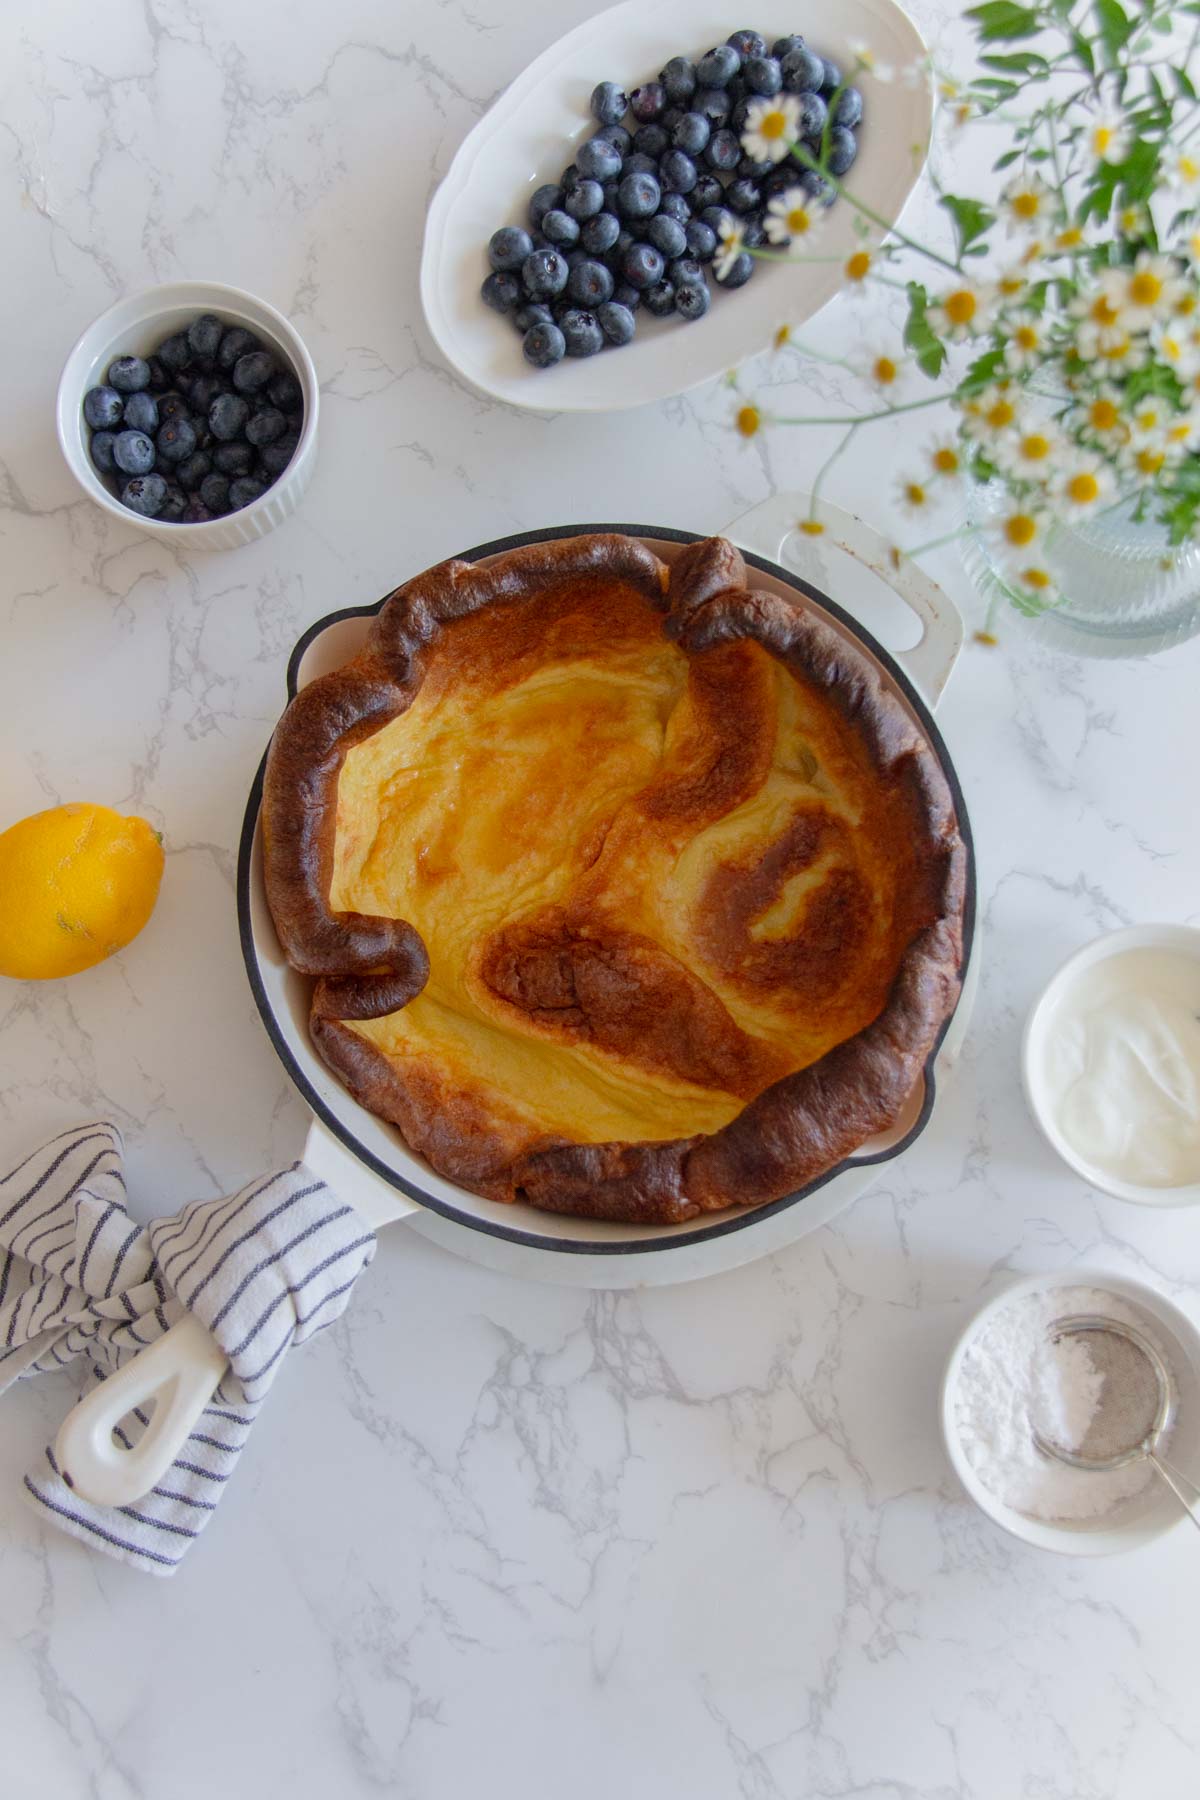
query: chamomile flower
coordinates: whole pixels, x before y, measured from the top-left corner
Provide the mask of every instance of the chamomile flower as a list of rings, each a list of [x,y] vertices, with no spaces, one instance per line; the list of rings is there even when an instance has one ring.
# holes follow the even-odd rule
[[[1164,436],[1167,425],[1174,412],[1165,401],[1149,394],[1133,405],[1128,415],[1132,439],[1135,444],[1159,439]]]
[[[714,274],[719,279],[723,279],[732,269],[745,248],[743,227],[730,218],[723,222],[719,231],[719,251],[714,263]]]
[[[860,286],[865,281],[873,266],[873,258],[871,253],[863,248],[852,253],[843,265],[843,273],[847,281]]]
[[[1023,564],[1012,570],[1012,577],[1021,589],[1029,598],[1047,606],[1056,604],[1058,596],[1054,577],[1044,565],[1036,561]]]
[[[759,408],[751,403],[740,405],[735,414],[734,421],[737,430],[744,439],[753,438],[761,429],[763,421]]]
[[[1173,451],[1164,431],[1160,430],[1143,436],[1128,446],[1122,458],[1125,467],[1135,480],[1143,482],[1153,482],[1164,472]]]
[[[1200,408],[1192,406],[1172,416],[1166,427],[1165,433],[1167,440],[1173,451],[1183,452],[1192,449],[1200,438]]]
[[[1071,463],[1060,476],[1054,487],[1054,499],[1057,506],[1070,518],[1077,519],[1089,517],[1099,512],[1110,496],[1113,488],[1112,468],[1098,456],[1085,453]]]
[[[1194,270],[1200,268],[1200,228],[1189,233],[1183,241],[1181,248],[1187,256]]]
[[[1029,286],[1029,277],[1021,265],[1010,265],[999,272],[993,283],[993,290],[1000,307],[1005,308],[1020,304],[1027,294]]]
[[[1029,172],[1012,179],[1002,191],[1000,198],[1001,208],[1008,218],[1010,231],[1017,230],[1036,231],[1043,227],[1054,206],[1054,194],[1037,173]]]
[[[1017,392],[1010,384],[996,384],[971,397],[964,405],[963,431],[970,439],[992,446],[1006,434],[1016,429],[1019,419]]]
[[[1095,388],[1074,415],[1074,425],[1089,438],[1107,449],[1117,447],[1129,438],[1129,426],[1125,416],[1122,397],[1116,388],[1107,383]]]
[[[859,363],[860,372],[867,381],[880,392],[889,397],[893,396],[903,380],[904,364],[886,348],[870,348]]]
[[[940,436],[926,445],[926,458],[934,476],[943,481],[954,481],[961,477],[964,469],[964,458],[956,439],[950,436]]]
[[[1140,367],[1148,360],[1149,348],[1146,338],[1126,332],[1108,335],[1097,347],[1093,360],[1107,374],[1112,375],[1128,373]],[[1075,346],[1079,347],[1078,335]]]
[[[1090,247],[1086,228],[1082,225],[1069,220],[1055,231],[1050,241],[1050,250],[1058,254],[1075,255]]]
[[[1185,319],[1173,319],[1160,322],[1152,331],[1151,340],[1157,360],[1167,365],[1185,383],[1200,369],[1200,362],[1189,321]]]
[[[997,539],[1004,552],[1027,556],[1044,536],[1048,526],[1048,517],[1044,510],[1025,500],[1013,497],[1008,502],[1003,512],[988,523],[987,530]]]
[[[1200,157],[1185,150],[1176,151],[1167,168],[1167,181],[1170,188],[1187,202],[1194,202],[1200,194]]]
[[[772,244],[783,245],[795,241],[807,249],[819,234],[824,214],[815,207],[809,195],[798,185],[770,199],[764,228]]]
[[[1084,134],[1084,149],[1093,162],[1115,164],[1122,162],[1128,153],[1129,145],[1129,132],[1122,115],[1118,112],[1105,108],[1100,111],[1088,125]]]
[[[1119,287],[1122,323],[1125,329],[1134,332],[1148,331],[1157,320],[1170,315],[1181,287],[1172,258],[1143,251],[1138,256],[1131,271],[1108,271],[1106,281],[1111,282],[1114,276],[1125,284]]]
[[[1143,203],[1132,203],[1119,208],[1114,215],[1113,222],[1119,235],[1131,239],[1145,237],[1149,221],[1149,211]]]
[[[1077,296],[1070,304],[1069,313],[1078,321],[1074,336],[1074,347],[1081,360],[1091,363],[1109,343],[1116,344],[1127,337],[1122,318],[1120,297],[1111,293],[1106,285]]]
[[[901,477],[895,486],[895,497],[902,510],[910,517],[924,517],[932,508],[932,496],[928,485],[917,478]]]
[[[942,294],[936,303],[928,309],[928,321],[936,334],[951,341],[958,341],[976,335],[989,326],[992,310],[991,298],[981,289],[967,283],[962,284]]]
[[[1000,467],[1017,479],[1044,484],[1050,480],[1054,469],[1062,454],[1063,444],[1059,432],[1049,423],[1034,418],[1019,422],[1018,427],[1004,437],[994,448],[993,457]]]
[[[855,72],[868,74],[878,81],[885,83],[890,82],[894,77],[894,72],[891,66],[877,58],[871,47],[861,40],[851,40],[849,48],[855,63]]]
[[[1046,355],[1047,337],[1041,318],[1035,313],[1018,313],[1005,322],[1008,338],[1004,350],[1005,365],[1015,373],[1022,373],[1035,367]]]
[[[744,153],[755,162],[781,162],[800,135],[800,104],[797,98],[787,93],[773,97],[755,100],[749,107],[741,140]]]

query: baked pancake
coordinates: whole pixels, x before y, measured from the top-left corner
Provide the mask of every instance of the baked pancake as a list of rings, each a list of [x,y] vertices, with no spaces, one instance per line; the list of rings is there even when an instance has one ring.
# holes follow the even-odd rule
[[[491,1198],[615,1219],[665,1222],[778,1197],[814,1180],[899,1116],[958,994],[966,854],[941,764],[870,662],[813,608],[750,589],[741,555],[722,539],[689,545],[669,567],[634,539],[597,535],[525,547],[482,566],[450,561],[399,589],[384,603],[361,655],[293,700],[269,750],[262,809],[267,896],[288,961],[315,980],[310,1024],[320,1053],[362,1103],[397,1126],[411,1147],[450,1179]]]

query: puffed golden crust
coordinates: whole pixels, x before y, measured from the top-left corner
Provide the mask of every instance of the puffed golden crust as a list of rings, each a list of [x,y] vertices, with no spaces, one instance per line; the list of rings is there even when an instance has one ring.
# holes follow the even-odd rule
[[[412,1149],[452,1180],[493,1199],[619,1222],[667,1223],[774,1199],[813,1182],[900,1118],[959,992],[967,854],[941,763],[871,661],[814,606],[750,588],[741,554],[720,538],[688,545],[667,564],[634,539],[597,534],[516,549],[483,567],[454,560],[426,572],[388,597],[358,658],[303,690],[281,718],[267,759],[262,812],[267,897],[288,962],[315,978],[310,1028],[320,1053],[362,1105],[396,1125]]]

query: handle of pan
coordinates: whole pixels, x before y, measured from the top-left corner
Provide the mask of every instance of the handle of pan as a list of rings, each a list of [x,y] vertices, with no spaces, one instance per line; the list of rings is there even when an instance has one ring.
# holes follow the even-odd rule
[[[822,499],[818,514],[824,529],[819,537],[803,538],[805,545],[818,553],[829,548],[843,553],[877,576],[903,600],[921,622],[922,634],[915,647],[890,653],[910,677],[930,707],[937,706],[965,638],[962,617],[943,590],[910,559],[903,558],[893,567],[891,546],[886,538],[853,514]],[[799,523],[809,509],[809,496],[795,493],[775,496],[743,514],[725,528],[725,533],[745,548],[785,567],[784,554],[790,540],[800,535]]]

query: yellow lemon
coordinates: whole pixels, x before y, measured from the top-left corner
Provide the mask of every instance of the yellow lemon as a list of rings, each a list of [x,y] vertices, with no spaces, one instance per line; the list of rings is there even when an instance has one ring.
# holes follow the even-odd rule
[[[160,837],[151,825],[141,817],[124,817],[104,806],[74,802],[31,815],[0,834],[0,974],[19,979],[52,980],[87,969],[127,945],[147,923],[157,898],[165,861]]]

